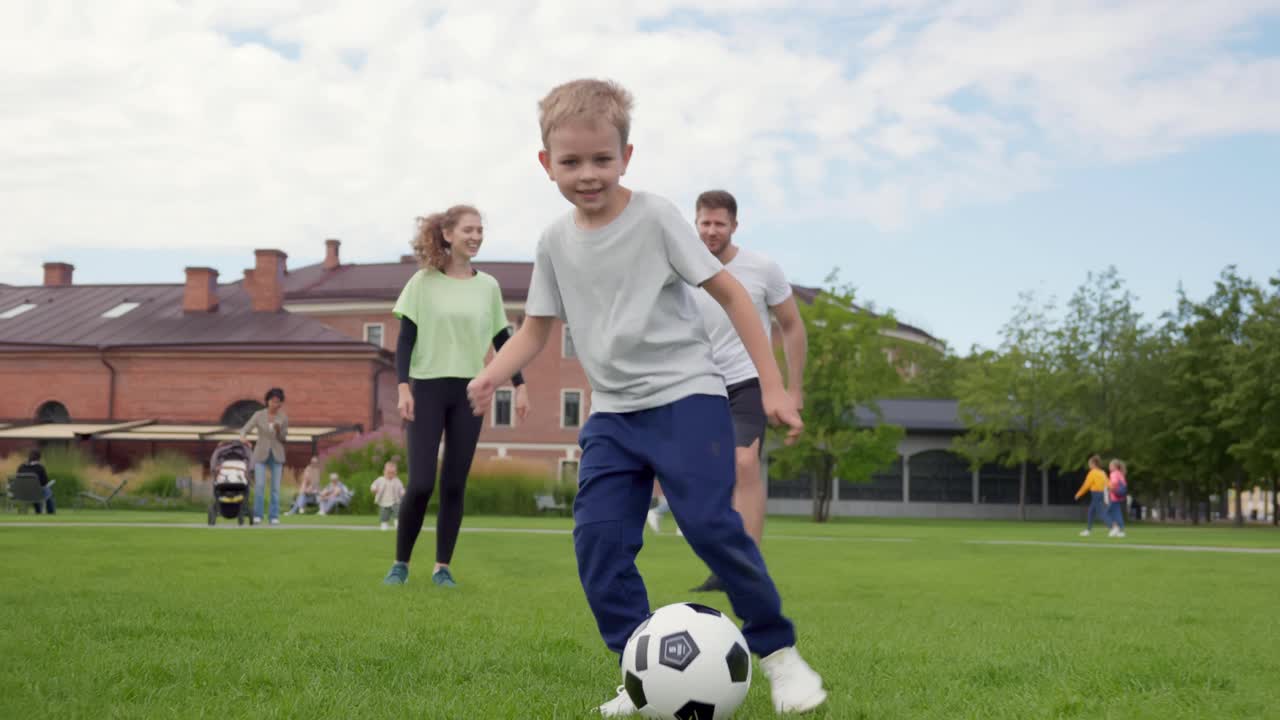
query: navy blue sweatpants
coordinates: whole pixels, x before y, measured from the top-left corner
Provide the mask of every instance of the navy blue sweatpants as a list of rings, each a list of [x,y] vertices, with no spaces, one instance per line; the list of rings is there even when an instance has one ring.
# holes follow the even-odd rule
[[[698,556],[723,583],[734,613],[744,621],[743,632],[751,651],[763,657],[795,643],[794,627],[781,611],[781,599],[754,541],[748,536],[732,502],[735,473],[735,443],[728,402],[723,396],[694,395],[661,407],[636,412],[592,414],[580,434],[581,457],[578,493],[574,505],[574,539],[581,583],[606,645],[620,655],[629,637],[650,612],[646,589],[634,561],[641,547],[655,474],[687,541]]]

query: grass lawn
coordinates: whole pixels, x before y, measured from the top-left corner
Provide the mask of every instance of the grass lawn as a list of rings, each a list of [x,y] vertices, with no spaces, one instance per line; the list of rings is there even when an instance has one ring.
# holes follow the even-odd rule
[[[428,582],[434,538],[424,534],[411,583],[398,589],[379,585],[391,559],[395,533],[342,531],[377,525],[372,517],[285,518],[308,529],[168,527],[164,524],[203,525],[201,513],[62,510],[55,518],[5,514],[0,526],[0,718],[252,717],[257,718],[587,718],[619,682],[615,660],[602,646],[578,585],[567,518],[469,518],[453,565],[462,587],[446,592]],[[807,658],[825,676],[832,697],[818,718],[1280,718],[1275,679],[1280,676],[1280,555],[1100,549],[1119,544],[1280,548],[1275,530],[1136,526],[1125,540],[1076,537],[1076,524],[854,520],[819,526],[797,519],[771,519],[764,549]],[[681,539],[668,532],[650,540],[640,558],[654,606],[692,598],[687,592],[706,572]],[[766,682],[758,670],[741,718],[773,718]],[[1074,543],[1069,546],[978,544],[988,540]],[[728,610],[724,595],[697,599]],[[539,529],[552,532],[487,532],[479,529]],[[119,527],[76,527],[78,522],[111,523]]]

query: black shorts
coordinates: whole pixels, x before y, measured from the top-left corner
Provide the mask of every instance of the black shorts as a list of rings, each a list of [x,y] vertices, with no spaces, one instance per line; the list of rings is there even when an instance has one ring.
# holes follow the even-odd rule
[[[767,426],[767,418],[763,407],[761,386],[757,377],[726,386],[734,429],[736,447],[749,447],[755,442],[759,441],[759,446],[762,451],[764,437]]]

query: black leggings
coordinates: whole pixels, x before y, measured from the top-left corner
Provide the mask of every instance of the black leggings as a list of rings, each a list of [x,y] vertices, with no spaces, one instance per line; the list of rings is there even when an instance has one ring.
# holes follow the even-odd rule
[[[409,562],[417,537],[421,530],[429,502],[434,489],[441,436],[443,431],[445,443],[440,479],[441,488],[437,529],[436,563],[447,564],[451,561],[462,521],[465,487],[484,419],[473,414],[466,394],[467,378],[438,378],[427,380],[413,380],[411,384],[414,401],[414,420],[407,425],[407,441],[409,460],[409,484],[402,501],[397,538],[396,561]]]

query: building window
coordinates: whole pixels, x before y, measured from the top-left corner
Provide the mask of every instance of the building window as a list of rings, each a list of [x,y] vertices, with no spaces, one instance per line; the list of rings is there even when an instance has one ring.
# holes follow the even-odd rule
[[[567,324],[562,326],[562,357],[567,358],[576,358],[576,350]]]
[[[70,423],[71,419],[68,410],[65,405],[57,401],[49,401],[44,403],[37,409],[36,418],[36,423]]]
[[[579,390],[562,390],[562,402],[561,425],[564,428],[576,428],[581,425],[582,409],[582,392]]]
[[[500,388],[495,391],[493,402],[494,403],[492,423],[494,427],[510,427],[514,425],[513,417],[513,403],[514,391],[509,388]]]
[[[366,323],[364,326],[364,341],[379,347],[383,347],[384,327],[384,323]]]
[[[4,312],[0,314],[0,319],[11,319],[16,317],[35,308],[37,306],[32,303],[23,303],[4,311]]]
[[[559,477],[561,483],[570,483],[577,484],[579,477],[579,460],[573,460],[561,459],[559,462]]]
[[[106,318],[118,318],[139,307],[140,303],[136,302],[127,301],[120,303],[106,312],[102,313],[101,317]]]
[[[232,404],[225,409],[220,420],[221,424],[238,430],[246,424],[253,414],[265,406],[254,400],[241,400]]]

